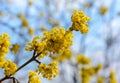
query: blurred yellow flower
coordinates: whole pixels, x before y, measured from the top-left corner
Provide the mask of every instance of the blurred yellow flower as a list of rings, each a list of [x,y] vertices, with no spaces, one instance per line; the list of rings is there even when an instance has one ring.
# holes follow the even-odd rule
[[[41,83],[40,77],[39,77],[38,73],[33,71],[29,71],[29,83]]]
[[[72,22],[72,28],[71,26],[70,30],[80,31],[82,34],[86,34],[89,30],[87,22],[90,20],[90,17],[84,15],[84,11],[82,11],[74,10],[74,12],[71,18]]]
[[[6,60],[3,66],[4,72],[5,75],[9,77],[10,75],[14,75],[17,69],[17,65],[10,60]]]
[[[77,56],[76,59],[77,63],[80,64],[89,64],[90,62],[90,58],[89,58],[82,54],[81,54]]]
[[[6,33],[2,34],[4,35],[0,35],[0,55],[4,55],[4,54],[8,53],[9,47],[11,44],[9,41],[10,38],[8,34]]]
[[[35,31],[34,30],[33,28],[29,27],[28,29],[28,33],[31,37],[33,35]]]
[[[17,54],[20,48],[20,45],[18,44],[13,44],[11,50],[14,54]]]
[[[104,83],[105,79],[106,78],[100,77],[97,78],[97,83]]]
[[[57,67],[58,63],[57,62],[53,62],[48,65],[44,64],[41,63],[38,67],[38,71],[42,74],[43,77],[48,79],[51,80],[53,80],[51,79],[57,76],[59,72]]]
[[[100,13],[101,15],[105,15],[107,13],[108,9],[108,8],[104,6],[100,6]]]

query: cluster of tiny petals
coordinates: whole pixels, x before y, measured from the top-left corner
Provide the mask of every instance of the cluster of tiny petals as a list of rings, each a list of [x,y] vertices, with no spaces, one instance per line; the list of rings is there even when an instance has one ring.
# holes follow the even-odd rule
[[[4,74],[8,77],[11,75],[15,74],[15,73],[17,69],[17,65],[10,60],[6,60],[3,66],[4,72]]]
[[[64,28],[52,28],[52,30],[48,32],[49,31],[44,32],[43,37],[41,38],[38,36],[34,37],[33,41],[32,42],[28,42],[28,46],[27,44],[26,49],[27,51],[31,51],[34,50],[38,53],[45,51],[56,53],[60,53],[66,49],[67,49],[72,45],[72,41],[73,35],[72,31],[69,30],[67,31],[66,32]]]
[[[89,67],[82,67],[81,70],[80,75],[82,79],[82,83],[89,83],[90,79],[90,77],[96,74],[100,71],[99,67],[99,63],[96,67],[91,66]]]
[[[72,22],[72,27],[70,29],[72,30],[79,31],[83,34],[86,34],[89,30],[87,23],[90,19],[90,17],[84,15],[84,11],[80,11],[80,13],[78,10],[74,10],[74,13],[71,18]]]
[[[105,79],[104,77],[98,77],[97,82],[98,83],[104,83]]]
[[[40,77],[39,77],[38,73],[33,71],[29,71],[29,83],[41,83]]]
[[[13,44],[11,50],[14,54],[17,54],[20,48],[20,45],[18,44]]]
[[[82,54],[81,54],[77,56],[76,59],[77,63],[80,64],[89,64],[90,63],[90,59],[84,55]]]
[[[33,50],[37,52],[38,53],[42,52],[44,50],[45,42],[43,40],[42,42],[40,36],[35,36],[33,40],[31,41],[33,42],[28,42],[28,45],[24,48],[28,51],[32,51]]]
[[[31,37],[33,35],[35,31],[34,30],[33,28],[29,27],[28,29],[28,33]]]
[[[100,13],[101,15],[105,15],[107,13],[108,9],[108,8],[104,6],[100,6]]]
[[[6,33],[2,34],[4,35],[0,35],[0,54],[4,54],[8,53],[9,47],[11,44],[9,41],[10,38],[8,34]]]
[[[110,77],[110,83],[118,83],[116,77],[115,78],[116,73],[113,71],[111,71],[110,74],[109,79]]]
[[[72,31],[65,31],[65,29],[63,28],[52,28],[52,29],[49,33],[48,31],[44,32],[44,35],[43,40],[47,41],[46,42],[47,48],[46,48],[49,52],[58,53],[62,52],[63,50],[68,48],[72,45],[72,41],[73,35]]]
[[[43,77],[49,79],[50,80],[58,75],[59,72],[57,66],[58,63],[57,62],[53,62],[47,65],[45,64],[41,64],[38,66],[38,70],[42,75]]]

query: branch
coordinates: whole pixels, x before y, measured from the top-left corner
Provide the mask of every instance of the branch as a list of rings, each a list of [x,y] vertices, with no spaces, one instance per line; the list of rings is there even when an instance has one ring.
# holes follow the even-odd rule
[[[38,53],[35,57],[36,52],[34,50],[33,55],[33,57],[26,62],[15,71],[17,72],[24,67],[33,61],[36,61],[36,58],[43,52]],[[5,76],[4,78],[0,79],[0,83],[5,80],[7,79],[11,79],[11,76],[13,75],[8,76],[10,77]],[[41,63],[40,61],[39,63]]]

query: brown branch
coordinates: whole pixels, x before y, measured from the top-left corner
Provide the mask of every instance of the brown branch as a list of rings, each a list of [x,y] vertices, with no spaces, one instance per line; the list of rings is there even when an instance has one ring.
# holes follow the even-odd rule
[[[24,67],[33,61],[36,61],[36,58],[43,52],[38,53],[35,57],[36,52],[35,54],[35,50],[33,53],[33,57],[29,59],[29,60],[19,67],[16,71],[17,72]],[[11,79],[11,76],[13,75],[8,76],[10,77],[5,76],[4,78],[0,79],[0,83],[5,80],[7,79]],[[41,63],[40,61],[39,63]]]

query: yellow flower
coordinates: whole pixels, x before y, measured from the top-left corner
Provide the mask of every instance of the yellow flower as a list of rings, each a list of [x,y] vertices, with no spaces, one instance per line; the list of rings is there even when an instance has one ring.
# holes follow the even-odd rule
[[[42,40],[46,41],[46,49],[50,52],[56,53],[60,53],[71,46],[72,44],[73,33],[70,31],[66,31],[64,30],[66,29],[62,28],[57,29],[59,28],[52,28],[52,29],[49,33],[48,31],[44,32],[44,36]]]
[[[102,64],[98,64],[96,68],[95,66],[95,72],[98,73],[102,68],[103,67]]]
[[[40,77],[39,77],[38,73],[33,71],[29,71],[29,83],[41,83]]]
[[[108,9],[108,8],[104,6],[100,6],[100,13],[101,15],[105,15],[107,13]]]
[[[31,41],[33,42],[28,42],[28,45],[24,48],[28,51],[33,51],[33,50],[37,52],[38,53],[43,52],[45,44],[45,42],[43,40],[42,42],[40,36],[35,36],[33,40]]]
[[[89,30],[87,22],[90,20],[90,17],[84,15],[84,11],[80,11],[80,13],[78,10],[74,10],[74,12],[71,18],[72,23],[72,27],[70,28],[71,32],[72,30],[79,31],[83,34],[86,34]]]
[[[0,35],[0,55],[4,55],[4,54],[8,53],[9,47],[11,44],[9,41],[10,38],[7,33],[2,34],[4,35]]]
[[[98,77],[97,82],[98,83],[104,83],[105,79],[106,78],[100,77]]]
[[[0,55],[0,68],[2,68],[5,61],[4,58],[5,60],[5,56],[4,55]]]
[[[22,26],[23,28],[27,28],[29,25],[29,24],[26,18],[25,17],[21,19],[22,21]]]
[[[18,50],[19,52],[20,46],[19,44],[18,44],[13,44],[11,50],[14,54],[17,54]]]
[[[110,77],[110,83],[118,83],[116,77],[115,78],[115,73],[116,72],[112,71],[110,73],[109,79]]]
[[[15,74],[15,73],[17,69],[17,65],[10,60],[6,60],[3,66],[4,72],[5,75],[9,77],[11,75]]]
[[[82,54],[81,54],[77,56],[76,59],[77,63],[80,64],[89,64],[90,63],[90,59],[84,55]]]
[[[24,17],[23,13],[19,13],[17,16],[19,17],[17,18],[23,19]]]
[[[31,37],[34,33],[34,29],[32,28],[28,28],[28,33]]]
[[[29,6],[33,5],[33,1],[31,0],[29,0],[28,4]]]
[[[57,76],[59,72],[57,67],[58,63],[56,62],[52,62],[52,63],[48,65],[44,64],[40,64],[38,67],[38,71],[42,74],[43,77],[48,79],[51,80],[52,78]]]

